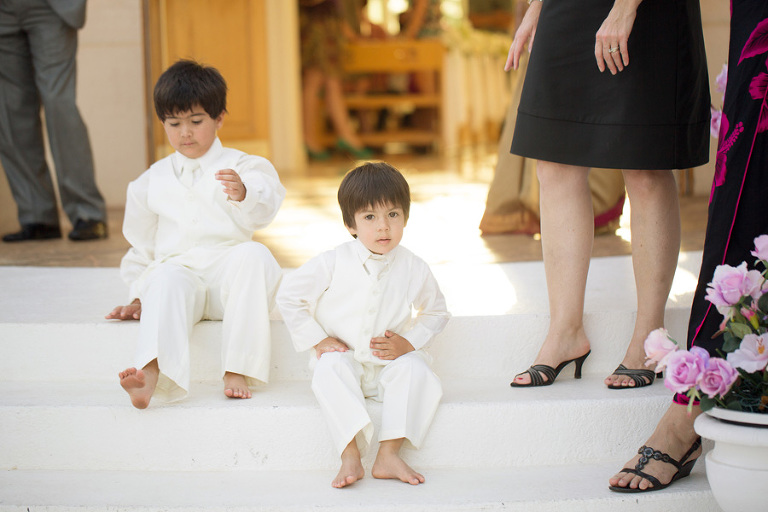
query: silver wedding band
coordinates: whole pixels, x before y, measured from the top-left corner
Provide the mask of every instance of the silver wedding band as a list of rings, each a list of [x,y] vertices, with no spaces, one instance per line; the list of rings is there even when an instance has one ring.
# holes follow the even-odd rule
[[[608,53],[613,53],[617,51],[618,51],[619,48],[617,47],[613,47],[608,49]]]

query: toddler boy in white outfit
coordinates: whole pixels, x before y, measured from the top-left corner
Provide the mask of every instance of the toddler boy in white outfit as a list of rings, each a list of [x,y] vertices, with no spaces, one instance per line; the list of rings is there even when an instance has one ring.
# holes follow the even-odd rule
[[[372,439],[373,426],[365,405],[365,397],[382,402],[382,423],[379,436],[380,446],[371,472],[375,478],[399,479],[414,485],[424,482],[424,477],[408,466],[400,456],[400,448],[406,439],[417,448],[421,445],[442,396],[441,382],[430,368],[430,358],[422,348],[443,329],[450,317],[442,294],[427,264],[399,244],[409,215],[410,195],[408,183],[397,170],[385,163],[367,163],[347,173],[340,186],[338,197],[345,225],[355,239],[317,256],[284,277],[276,299],[297,351],[314,348],[312,388],[328,425],[334,445],[341,457],[341,469],[331,485],[338,488],[350,485],[364,476],[361,455]]]
[[[274,218],[286,193],[272,164],[264,158],[223,147],[217,136],[226,112],[226,82],[216,69],[183,59],[167,69],[158,80],[154,92],[155,109],[175,153],[155,163],[128,187],[123,232],[131,247],[121,262],[121,275],[130,288],[130,305],[117,307],[105,318],[141,320],[135,365],[119,374],[120,382],[136,408],[145,409],[153,396],[169,400],[183,398],[189,389],[189,338],[195,323],[204,319],[223,320],[222,369],[226,397],[251,398],[250,385],[268,380],[271,342],[269,314],[282,272],[267,247],[251,240],[252,231],[267,226]]]

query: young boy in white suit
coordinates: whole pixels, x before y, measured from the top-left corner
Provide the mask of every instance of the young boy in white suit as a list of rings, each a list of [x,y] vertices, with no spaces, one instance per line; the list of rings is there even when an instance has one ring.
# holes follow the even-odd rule
[[[442,396],[441,382],[430,368],[430,358],[422,348],[443,329],[450,317],[442,294],[427,264],[399,244],[409,215],[410,195],[408,183],[397,170],[385,163],[367,163],[347,173],[340,186],[338,197],[345,225],[355,239],[317,256],[284,277],[276,300],[298,352],[314,348],[312,388],[328,425],[334,445],[341,457],[341,468],[331,484],[340,489],[364,477],[361,455],[372,439],[373,426],[365,406],[365,397],[382,402],[382,423],[379,436],[380,445],[372,470],[374,478],[398,479],[414,485],[425,482],[424,477],[408,466],[399,455],[400,449],[406,438],[416,449],[421,445]]]
[[[153,396],[172,401],[186,395],[189,388],[189,340],[194,324],[202,319],[223,320],[222,371],[226,397],[251,398],[250,385],[268,380],[271,342],[269,314],[282,272],[267,247],[251,240],[252,232],[272,222],[286,194],[273,165],[264,158],[223,147],[217,136],[226,112],[226,82],[215,68],[203,66],[193,61],[181,60],[169,67],[159,78],[154,91],[154,106],[175,153],[155,163],[128,187],[123,232],[131,247],[121,262],[121,275],[130,288],[130,305],[116,307],[106,319],[141,319],[135,365],[119,374],[120,382],[136,408],[145,409]]]

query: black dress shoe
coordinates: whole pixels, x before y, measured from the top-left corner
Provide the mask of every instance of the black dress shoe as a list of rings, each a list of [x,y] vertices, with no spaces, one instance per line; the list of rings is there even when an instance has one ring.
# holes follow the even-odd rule
[[[106,223],[102,221],[77,219],[73,229],[68,236],[70,240],[77,241],[103,239],[107,238],[107,228]]]
[[[3,236],[2,239],[5,242],[14,242],[32,240],[41,240],[57,238],[61,238],[61,231],[59,226],[39,223],[23,224],[20,231],[15,233],[11,233]]]

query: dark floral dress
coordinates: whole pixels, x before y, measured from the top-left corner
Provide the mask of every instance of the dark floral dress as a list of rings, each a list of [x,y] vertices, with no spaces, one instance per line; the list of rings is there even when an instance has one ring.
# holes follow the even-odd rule
[[[342,75],[343,46],[345,41],[342,30],[343,14],[340,4],[337,0],[299,0],[299,8],[301,67],[302,71],[311,68],[319,68],[324,75],[333,77]]]
[[[754,238],[768,232],[768,0],[731,0],[731,30],[728,63],[728,76],[720,128],[716,165],[710,200],[706,236],[698,285],[693,301],[688,334],[688,345],[702,346],[714,355],[722,345],[722,336],[715,336],[723,319],[714,306],[705,300],[707,283],[711,282],[715,267],[722,264],[737,266],[744,260],[751,267],[756,259],[749,253],[754,249]]]

